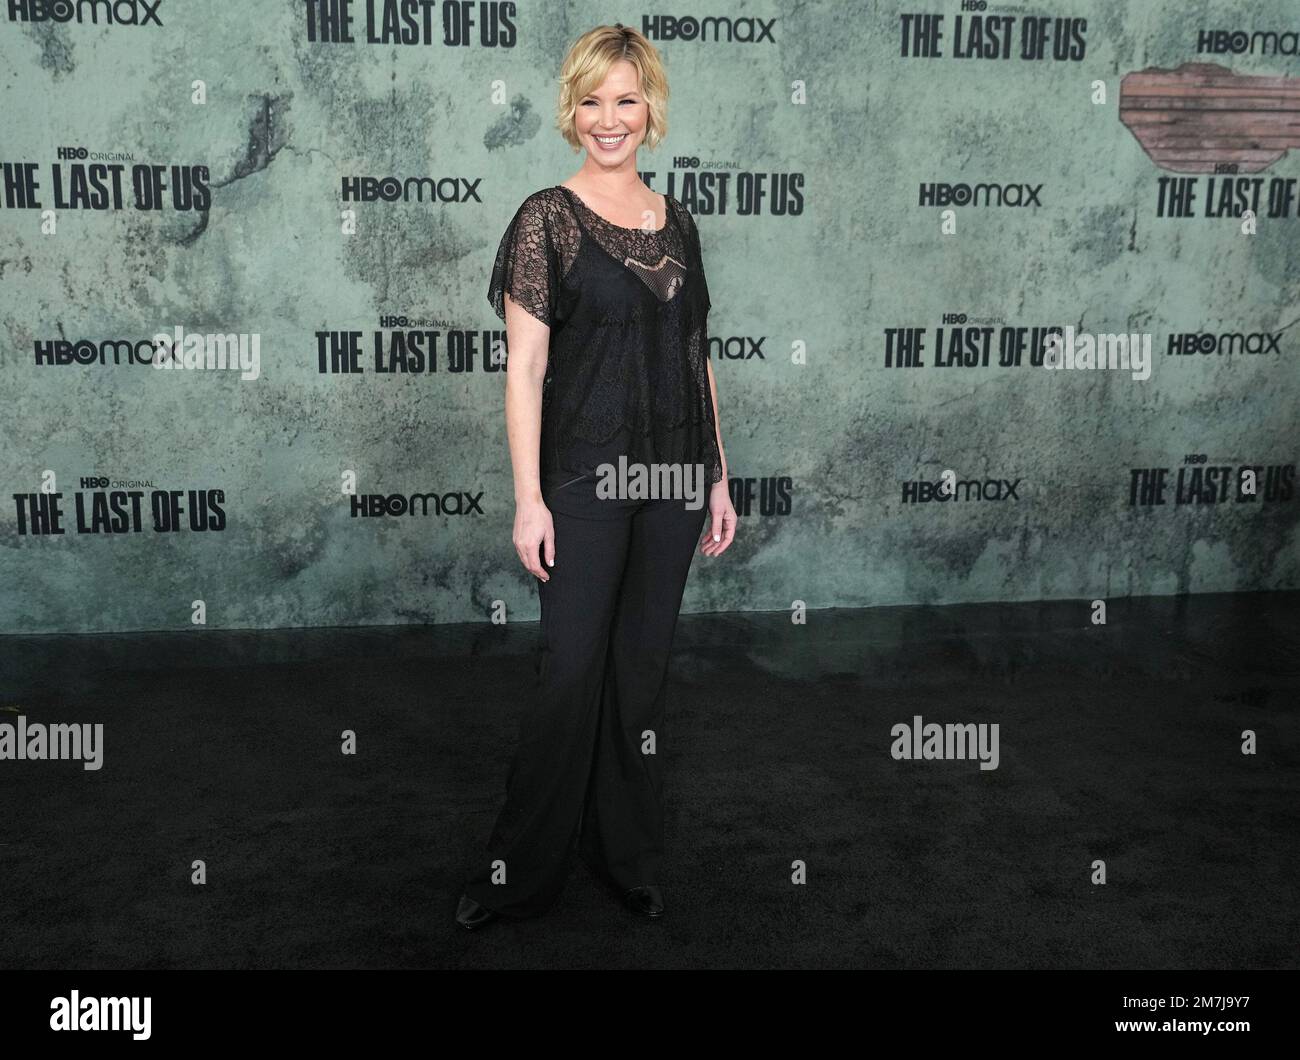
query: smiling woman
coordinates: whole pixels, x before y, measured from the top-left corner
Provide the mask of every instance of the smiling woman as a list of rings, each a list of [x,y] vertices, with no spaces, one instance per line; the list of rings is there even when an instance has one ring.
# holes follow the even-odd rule
[[[489,281],[488,300],[507,325],[506,420],[516,491],[515,550],[539,588],[542,639],[537,700],[524,711],[503,807],[487,847],[468,879],[455,919],[471,931],[500,916],[523,919],[544,913],[559,895],[573,849],[638,917],[662,916],[664,724],[668,660],[687,575],[704,524],[710,528],[699,551],[710,557],[727,550],[737,521],[729,494],[706,331],[710,302],[695,219],[677,198],[652,192],[638,176],[636,149],[659,144],[666,130],[667,83],[658,53],[644,36],[620,25],[592,30],[577,41],[563,63],[557,125],[568,143],[587,158],[567,182],[532,192],[517,209],[499,245]],[[638,488],[646,469],[656,469],[672,487],[649,498]]]
[[[572,68],[563,78],[558,117],[559,129],[576,152],[585,148],[589,153],[588,164],[569,183],[612,223],[628,228],[662,228],[666,207],[661,196],[653,195],[636,176],[634,165],[636,148],[643,143],[650,150],[658,146],[667,132],[666,111],[670,88],[656,55],[638,55],[634,39],[629,37],[620,58],[608,64],[600,83],[595,83],[596,62],[601,58],[597,52],[577,56]],[[629,177],[611,185],[606,181],[585,178],[605,178],[624,169]],[[618,25],[620,33],[633,33]]]

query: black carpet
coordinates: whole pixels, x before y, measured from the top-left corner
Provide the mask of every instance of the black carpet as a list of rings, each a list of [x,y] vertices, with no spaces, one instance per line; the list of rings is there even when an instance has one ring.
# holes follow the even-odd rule
[[[0,708],[20,707],[29,723],[103,722],[104,765],[96,772],[70,761],[0,761],[0,879],[5,909],[0,965],[10,968],[459,967],[1300,968],[1296,883],[1300,862],[1300,593],[1267,593],[1113,601],[1106,626],[1093,626],[1088,602],[810,612],[805,626],[783,614],[682,616],[675,645],[668,723],[659,743],[667,765],[668,914],[660,923],[636,923],[575,858],[567,890],[547,917],[465,933],[452,923],[459,886],[493,825],[534,671],[535,624],[256,632],[0,638]],[[890,728],[918,714],[927,722],[999,723],[1000,765],[983,772],[974,761],[894,761]],[[1245,729],[1257,733],[1258,754],[1240,753]],[[359,754],[341,755],[342,731],[351,729]],[[1093,861],[1105,861],[1106,884],[1093,883]],[[206,884],[190,882],[197,860],[206,863]],[[794,861],[806,864],[806,883],[792,883]]]

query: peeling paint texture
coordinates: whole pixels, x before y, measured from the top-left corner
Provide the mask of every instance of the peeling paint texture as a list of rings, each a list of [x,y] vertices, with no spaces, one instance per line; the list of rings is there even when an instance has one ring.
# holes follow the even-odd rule
[[[1300,219],[1262,217],[1252,237],[1232,218],[1158,216],[1160,170],[1117,116],[1120,79],[1130,72],[1209,60],[1242,75],[1300,78],[1295,56],[1196,55],[1197,29],[1297,29],[1294,2],[1087,0],[1039,13],[1087,18],[1085,62],[902,59],[899,16],[908,4],[759,2],[710,6],[733,17],[773,19],[771,43],[661,42],[671,88],[666,141],[638,159],[649,185],[679,197],[696,215],[711,298],[714,348],[763,354],[713,359],[730,473],[756,500],[723,558],[695,557],[684,612],[1059,599],[1300,587],[1299,503],[1130,506],[1131,468],[1183,468],[1188,454],[1205,454],[1208,467],[1300,463]],[[467,40],[446,44],[439,15],[432,45],[367,44],[360,14],[351,45],[308,40],[303,2],[162,0],[162,27],[0,22],[1,163],[36,162],[42,206],[52,207],[59,148],[129,153],[124,209],[56,209],[57,233],[42,232],[43,212],[0,201],[0,496],[0,633],[192,629],[198,600],[209,628],[369,625],[536,619],[538,593],[512,547],[513,489],[504,421],[504,375],[484,368],[503,327],[486,302],[488,276],[502,232],[527,194],[569,179],[583,163],[553,127],[560,60],[581,31],[619,16],[597,3],[516,4],[514,47],[490,46],[477,20],[509,5],[476,5]],[[935,331],[949,314],[1152,336],[1152,378],[998,366],[935,367]],[[190,332],[258,335],[261,375],[35,363],[36,343],[149,339],[180,325]],[[103,475],[172,490],[220,490],[224,529],[190,530],[188,505],[180,532],[156,532],[147,491],[140,533],[77,533],[74,499],[83,478]],[[955,209],[955,233],[917,195],[924,182],[1042,184],[1041,206]],[[481,493],[483,514],[356,518],[344,489],[352,474],[359,494]],[[377,372],[372,342],[402,315],[436,334],[437,372]],[[905,504],[905,482],[936,482],[947,468],[959,477],[1020,481],[1014,501]],[[1280,333],[1280,353],[1252,356],[1166,356],[1168,336],[1185,332]],[[38,495],[47,470],[57,475],[67,533],[21,534],[13,495]],[[445,201],[345,199],[346,178],[429,178]],[[318,333],[358,333],[360,371],[320,371]],[[211,199],[201,210],[173,208],[173,166],[206,166]],[[129,173],[136,163],[164,166],[164,209],[135,209]],[[925,367],[887,367],[886,333],[925,328]],[[768,191],[799,179],[800,212],[741,195],[742,178]],[[763,486],[789,479],[790,514],[762,514]],[[1300,178],[1300,149],[1292,149],[1257,176]],[[727,175],[728,197],[695,194]],[[957,4],[943,8],[950,49]]]

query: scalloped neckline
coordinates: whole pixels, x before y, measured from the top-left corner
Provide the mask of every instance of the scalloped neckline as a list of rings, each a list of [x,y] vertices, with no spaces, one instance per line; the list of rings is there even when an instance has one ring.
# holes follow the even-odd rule
[[[637,233],[649,236],[662,235],[667,229],[671,221],[670,213],[671,208],[667,194],[663,194],[665,210],[665,220],[663,225],[659,228],[647,231],[639,227],[629,227],[616,224],[610,221],[595,211],[572,189],[562,184],[557,184],[556,187],[561,189],[580,205],[583,209],[609,227],[627,233]]]

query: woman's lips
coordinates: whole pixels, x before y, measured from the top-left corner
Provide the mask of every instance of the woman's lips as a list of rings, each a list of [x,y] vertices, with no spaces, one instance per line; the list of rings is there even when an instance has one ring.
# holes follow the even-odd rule
[[[600,134],[592,134],[593,138],[596,142],[599,148],[610,151],[615,150],[621,147],[628,134],[618,134],[613,140],[613,142],[604,142]]]

